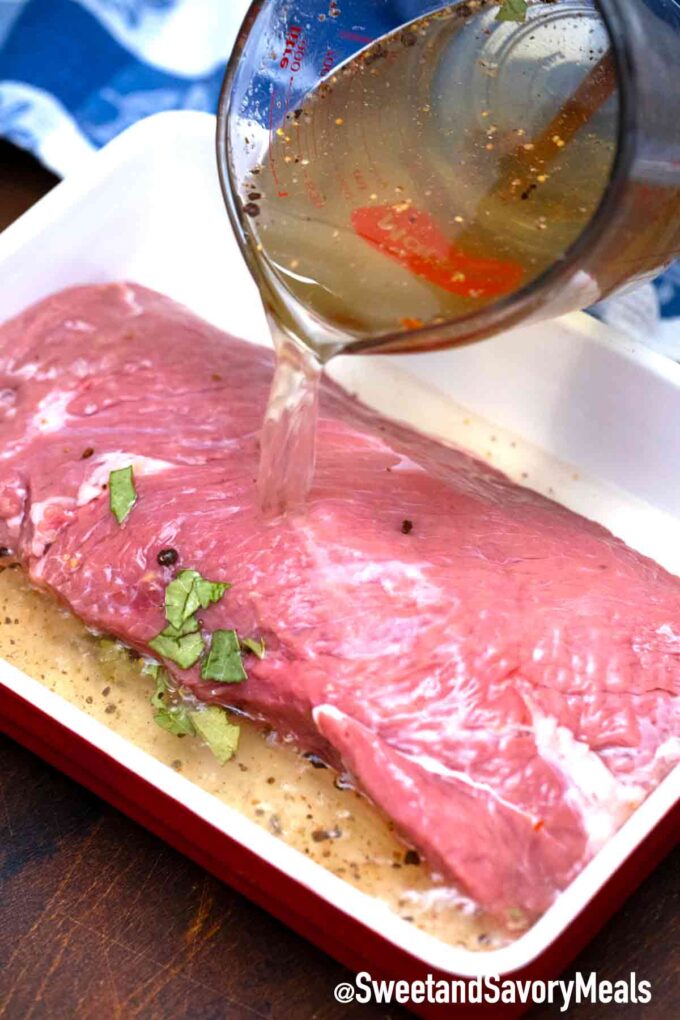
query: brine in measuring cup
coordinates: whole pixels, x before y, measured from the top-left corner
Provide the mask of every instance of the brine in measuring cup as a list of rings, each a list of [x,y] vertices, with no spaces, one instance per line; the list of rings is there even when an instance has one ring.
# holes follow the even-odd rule
[[[564,256],[591,220],[607,187],[616,153],[617,97],[606,32],[599,20],[586,20],[572,41],[574,53],[560,53],[565,75],[537,75],[536,66],[559,55],[550,51],[550,18],[535,33],[530,20],[521,32],[496,23],[497,5],[472,1],[427,15],[376,41],[327,75],[300,103],[285,111],[267,133],[257,124],[244,146],[251,157],[238,181],[241,219],[255,272],[268,309],[279,354],[279,365],[263,435],[259,483],[263,509],[273,513],[302,505],[312,477],[318,365],[339,352],[378,348],[383,338],[456,323],[528,286]],[[554,47],[565,47],[564,24],[556,19]],[[497,86],[501,58],[504,63],[503,91]]]
[[[616,152],[617,102],[606,33],[599,20],[588,21],[572,44],[579,53],[562,55],[566,77],[557,96],[547,86],[554,78],[542,76],[545,90],[536,89],[536,63],[558,57],[550,51],[550,25],[543,24],[534,39],[530,20],[518,39],[517,24],[510,28],[513,52],[506,55],[503,82],[509,94],[500,96],[496,84],[501,53],[490,48],[489,37],[504,28],[494,20],[499,7],[469,15],[475,4],[454,5],[415,21],[376,42],[330,74],[268,134],[266,151],[253,146],[254,160],[241,182],[242,213],[260,282],[274,317],[324,359],[344,348],[373,344],[378,337],[459,320],[526,287],[565,254],[590,222],[608,185]],[[555,21],[555,51],[566,46],[563,21]]]

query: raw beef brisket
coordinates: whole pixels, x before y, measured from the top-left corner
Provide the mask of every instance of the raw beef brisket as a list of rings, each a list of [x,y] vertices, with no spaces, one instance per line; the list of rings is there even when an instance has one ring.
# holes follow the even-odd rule
[[[259,431],[272,372],[271,352],[225,336],[166,298],[133,284],[73,288],[43,301],[0,329],[0,544],[12,550],[37,584],[56,593],[82,620],[143,650],[164,625],[163,590],[178,569],[190,567],[233,586],[226,596],[202,615],[206,629],[231,628],[266,640],[266,659],[248,658],[248,681],[228,685],[202,682],[197,672],[168,668],[201,698],[243,710],[354,773],[357,782],[440,871],[456,880],[474,899],[503,917],[531,919],[544,910],[678,759],[677,697],[680,680],[680,582],[594,524],[513,483],[482,463],[371,413],[327,382],[323,391],[317,477],[307,512],[272,521],[262,520],[254,497]],[[111,469],[133,464],[139,500],[122,527],[112,517],[105,488]],[[176,567],[159,567],[156,555],[167,546],[180,552]]]

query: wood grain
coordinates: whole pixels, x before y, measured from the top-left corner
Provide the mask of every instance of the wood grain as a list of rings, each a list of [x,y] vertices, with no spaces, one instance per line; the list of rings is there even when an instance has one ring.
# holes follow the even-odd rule
[[[354,1016],[369,1019],[406,1017],[403,1011],[378,1007],[347,1007],[335,1003],[332,993],[335,984],[350,977],[340,966],[182,856],[11,741],[0,736],[0,1020],[250,1020],[341,1020]],[[577,961],[576,968],[614,981],[633,972],[652,982],[654,998],[650,1007],[584,1006],[568,1013],[578,1020],[647,1020],[680,1015],[679,981],[680,961],[680,853],[676,852],[651,876]],[[53,185],[54,178],[7,144],[0,143],[0,225],[5,225]],[[532,1018],[565,1016],[552,1007],[534,1009]]]
[[[58,179],[42,167],[30,156],[0,138],[0,231],[25,211],[56,184]]]
[[[334,984],[351,976],[341,967],[169,847],[7,739],[0,740],[0,1020],[102,1020],[248,1018],[314,1017],[320,1020],[338,1020],[348,1014],[332,998]],[[398,1013],[365,1007],[361,1014],[370,1020],[388,1015],[396,1020]]]

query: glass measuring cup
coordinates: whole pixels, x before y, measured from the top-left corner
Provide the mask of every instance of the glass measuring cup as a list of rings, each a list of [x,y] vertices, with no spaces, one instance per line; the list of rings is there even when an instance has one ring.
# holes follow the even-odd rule
[[[655,274],[680,252],[680,136],[671,95],[679,67],[680,13],[674,0],[532,0],[524,21],[500,20],[499,0],[440,3],[415,0],[255,0],[247,14],[228,69],[218,117],[218,165],[229,214],[272,317],[285,331],[303,338],[323,360],[337,352],[429,349],[479,339],[523,320],[543,319],[585,306],[627,284]],[[349,138],[343,75],[356,89],[354,56],[367,53],[361,82],[390,78],[391,94],[360,85],[369,120],[359,107],[357,134]],[[456,18],[456,26],[428,53],[419,53],[422,17]],[[312,145],[322,109],[319,83],[329,89],[337,137],[323,124],[324,164]],[[423,75],[399,74],[410,49],[422,59]],[[422,123],[411,132],[416,112]],[[434,151],[433,166],[422,156]]]

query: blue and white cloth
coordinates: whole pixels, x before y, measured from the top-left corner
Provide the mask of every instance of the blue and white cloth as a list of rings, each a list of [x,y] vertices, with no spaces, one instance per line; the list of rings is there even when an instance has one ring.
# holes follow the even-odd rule
[[[65,176],[81,162],[83,155],[101,146],[137,120],[161,110],[190,109],[215,112],[226,63],[249,0],[0,0],[0,135],[30,151],[60,176]],[[680,262],[660,279],[625,296],[601,303],[593,311],[597,316],[660,351],[680,360]],[[344,0],[365,17],[373,17],[381,7],[366,0]],[[404,21],[413,16],[414,0],[391,0],[403,8]]]
[[[0,134],[30,151],[62,177],[81,161],[83,154],[101,146],[137,120],[161,110],[180,109],[215,111],[226,63],[246,4],[244,0],[0,0]]]

